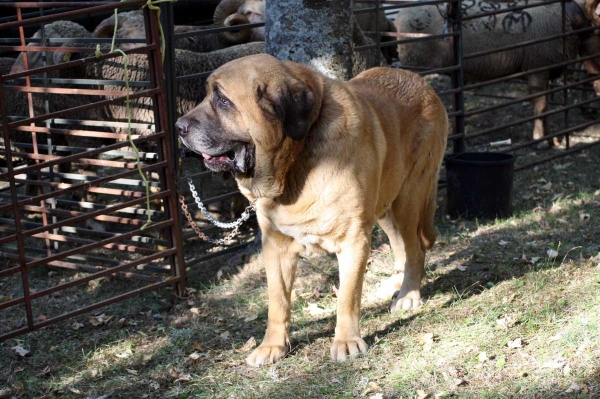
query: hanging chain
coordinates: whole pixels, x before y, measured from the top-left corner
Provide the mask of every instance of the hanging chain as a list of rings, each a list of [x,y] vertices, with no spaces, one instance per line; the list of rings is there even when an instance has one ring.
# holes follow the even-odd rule
[[[252,201],[246,208],[238,220],[227,223],[221,222],[215,219],[206,208],[200,199],[190,174],[185,164],[185,155],[183,145],[180,150],[183,172],[188,184],[193,197],[198,207],[204,216],[214,225],[223,229],[231,229],[231,232],[221,239],[213,239],[209,237],[201,231],[199,226],[195,222],[185,203],[185,197],[180,194],[179,201],[183,212],[190,225],[200,239],[214,244],[221,245],[226,244],[234,238],[239,233],[239,229],[242,224],[249,219],[251,212],[255,210],[255,206],[256,200]]]

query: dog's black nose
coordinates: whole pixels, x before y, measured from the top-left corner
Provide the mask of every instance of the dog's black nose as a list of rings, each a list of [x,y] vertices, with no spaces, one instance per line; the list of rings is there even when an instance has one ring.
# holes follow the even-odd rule
[[[189,131],[189,126],[185,121],[181,120],[180,120],[176,122],[175,126],[177,130],[180,137],[184,137],[188,135]]]

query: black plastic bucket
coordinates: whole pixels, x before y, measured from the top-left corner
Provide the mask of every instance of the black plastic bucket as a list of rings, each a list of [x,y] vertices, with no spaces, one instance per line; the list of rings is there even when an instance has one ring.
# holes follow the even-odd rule
[[[512,154],[494,152],[484,152],[480,153],[463,153],[448,157],[446,161],[447,189],[447,213],[453,217],[478,217],[485,218],[506,217],[512,215],[512,200],[513,174],[515,158]]]

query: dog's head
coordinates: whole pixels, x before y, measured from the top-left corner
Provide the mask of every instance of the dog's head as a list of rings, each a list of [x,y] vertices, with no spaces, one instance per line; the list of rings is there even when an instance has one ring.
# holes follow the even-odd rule
[[[228,171],[236,173],[236,178],[256,197],[277,197],[283,193],[285,176],[319,114],[323,95],[323,77],[300,64],[279,61],[270,55],[260,54],[237,59],[222,66],[208,78],[206,96],[200,104],[177,121],[176,127],[184,144],[192,150],[202,155],[206,166],[213,171]]]

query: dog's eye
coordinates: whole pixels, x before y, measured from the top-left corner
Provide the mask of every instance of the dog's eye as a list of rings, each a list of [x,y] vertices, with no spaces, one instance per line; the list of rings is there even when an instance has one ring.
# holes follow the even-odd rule
[[[219,96],[218,101],[223,105],[228,105],[230,104],[229,100],[221,96]]]

